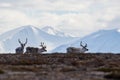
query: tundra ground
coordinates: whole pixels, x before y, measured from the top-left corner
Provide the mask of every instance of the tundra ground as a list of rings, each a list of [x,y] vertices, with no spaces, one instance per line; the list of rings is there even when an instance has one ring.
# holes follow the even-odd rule
[[[111,53],[105,54],[101,53],[97,53],[91,54],[93,53],[75,54],[70,54],[58,53],[54,53],[52,54],[0,54],[0,80],[120,80],[120,54],[109,54]]]

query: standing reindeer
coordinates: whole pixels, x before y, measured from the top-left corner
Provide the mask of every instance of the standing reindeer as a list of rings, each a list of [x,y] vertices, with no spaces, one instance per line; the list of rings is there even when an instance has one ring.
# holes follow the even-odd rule
[[[31,55],[31,53],[34,54],[40,53],[41,55],[42,52],[46,52],[46,50],[47,52],[46,47],[42,41],[40,47],[41,45],[41,48],[29,47],[26,48],[26,53],[30,53]]]
[[[70,47],[67,48],[67,53],[85,53],[83,52],[88,51],[87,46],[87,45],[86,43],[84,47],[82,44],[82,42],[80,42],[80,46],[83,48]]]
[[[23,54],[24,52],[24,48],[27,43],[27,39],[26,37],[26,42],[24,43],[21,42],[19,38],[18,41],[19,42],[21,46],[15,49],[16,53],[20,53]]]

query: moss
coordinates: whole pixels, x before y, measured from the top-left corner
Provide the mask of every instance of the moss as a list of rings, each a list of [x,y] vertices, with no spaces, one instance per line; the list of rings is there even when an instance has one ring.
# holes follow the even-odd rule
[[[5,72],[4,71],[0,69],[0,74],[4,74]]]
[[[36,72],[38,70],[35,68],[23,67],[11,67],[11,70],[14,71],[25,71],[32,72]]]
[[[120,80],[120,72],[119,72],[115,71],[117,72],[113,72],[106,75],[103,77],[110,79]]]
[[[116,80],[120,80],[120,68],[100,68],[98,69],[97,70],[97,71],[108,72],[110,72],[108,74],[103,77],[106,78]]]
[[[96,71],[109,72],[113,72],[117,71],[120,72],[120,69],[116,68],[100,68],[96,70]]]

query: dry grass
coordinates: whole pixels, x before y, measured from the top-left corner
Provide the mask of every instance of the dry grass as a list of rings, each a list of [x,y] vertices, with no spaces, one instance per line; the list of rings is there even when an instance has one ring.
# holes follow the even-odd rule
[[[37,70],[37,69],[33,67],[33,68],[21,66],[22,67],[17,66],[15,67],[11,67],[10,70],[13,71],[20,71],[21,72],[22,71],[27,72],[25,71],[32,72],[36,72]]]
[[[117,79],[119,77],[120,67],[120,55],[116,54],[88,54],[62,54],[58,53],[60,54],[55,53],[57,54],[21,54],[0,54],[0,69],[3,69],[1,70],[0,71],[0,80],[105,80],[105,78],[116,76]],[[108,75],[96,73],[97,72],[99,72],[100,71],[101,71],[106,73],[107,71]],[[94,74],[90,73],[92,72],[96,72]],[[97,69],[96,70],[96,71],[93,70]],[[117,70],[117,74],[116,72]]]
[[[75,67],[71,66],[65,66],[67,67],[63,67],[60,71],[61,72],[67,72],[76,71],[77,69]]]

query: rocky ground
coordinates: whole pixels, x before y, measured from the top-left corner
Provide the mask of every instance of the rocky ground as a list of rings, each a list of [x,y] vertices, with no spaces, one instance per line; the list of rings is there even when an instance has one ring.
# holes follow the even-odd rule
[[[69,54],[59,53],[55,53],[53,54],[15,54],[0,54],[0,80],[120,80],[120,54],[109,54],[111,53],[106,54],[98,53],[94,54],[90,53],[80,54]]]

